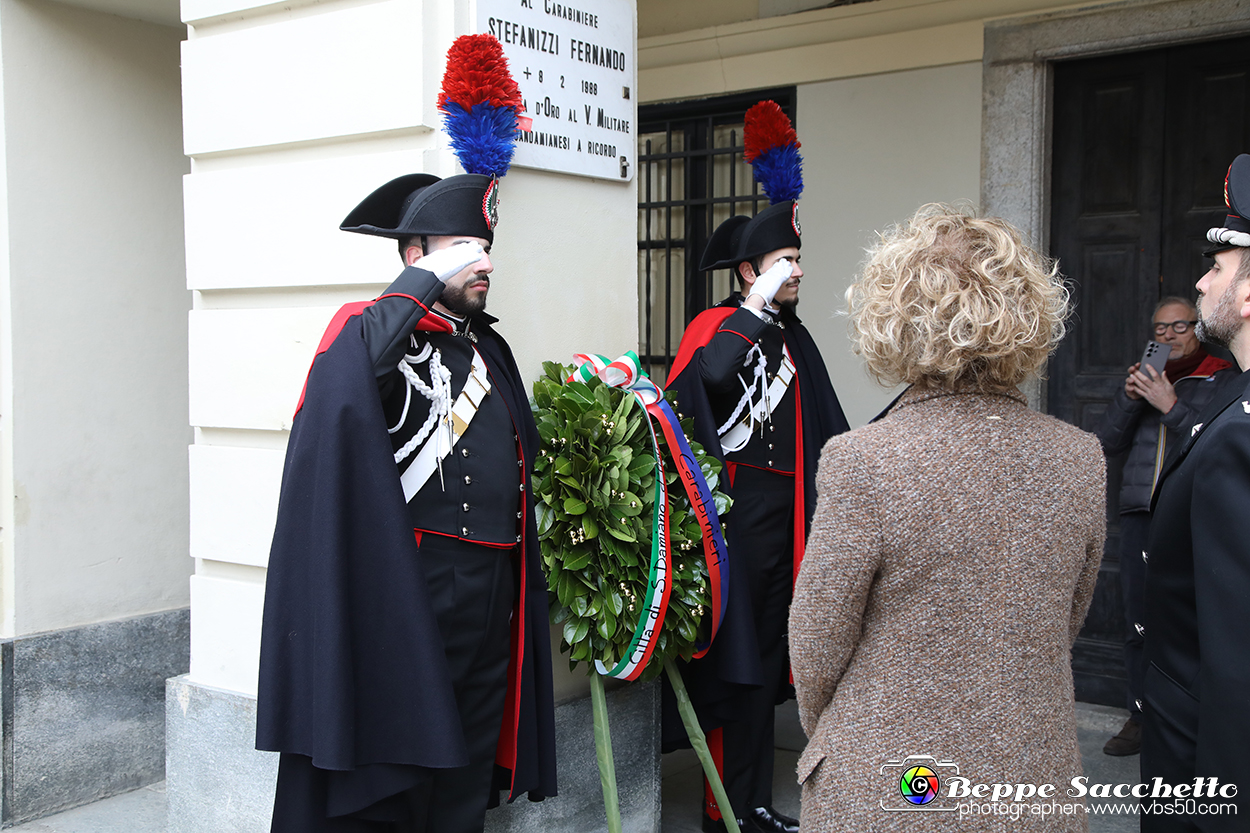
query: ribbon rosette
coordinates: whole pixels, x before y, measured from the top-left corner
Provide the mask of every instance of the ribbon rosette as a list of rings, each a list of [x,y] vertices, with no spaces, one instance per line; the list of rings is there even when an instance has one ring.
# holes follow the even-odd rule
[[[720,626],[728,591],[725,572],[728,568],[728,556],[712,493],[676,416],[659,389],[642,370],[637,354],[630,351],[612,362],[599,354],[578,354],[574,356],[575,369],[566,381],[600,379],[605,385],[632,393],[649,416],[647,420],[656,467],[651,556],[648,582],[641,615],[624,656],[610,669],[598,658],[594,663],[599,674],[627,680],[635,680],[650,661],[662,628],[670,597],[668,502],[667,484],[655,427],[658,423],[672,453],[674,462],[701,531],[709,578],[712,620],[708,642],[697,645],[696,658],[706,653]]]

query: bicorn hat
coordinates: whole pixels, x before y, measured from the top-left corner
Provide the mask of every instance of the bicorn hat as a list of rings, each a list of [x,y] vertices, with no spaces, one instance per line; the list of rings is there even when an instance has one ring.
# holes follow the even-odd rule
[[[445,178],[419,173],[397,177],[369,194],[342,222],[341,230],[398,239],[421,235],[473,236],[493,242],[493,233],[498,221],[498,181],[510,167],[523,101],[499,43],[492,35],[481,34],[458,37],[449,50],[447,66],[437,104],[453,149],[466,174]]]
[[[1207,233],[1207,240],[1213,245],[1203,252],[1208,256],[1237,247],[1250,248],[1250,154],[1240,154],[1234,160],[1229,168],[1225,183],[1225,201],[1229,211],[1222,227],[1210,229]]]
[[[801,228],[798,218],[798,200],[803,188],[801,155],[797,152],[801,145],[790,120],[774,101],[763,101],[747,110],[744,129],[745,159],[752,164],[755,177],[769,198],[770,206],[753,217],[734,216],[722,223],[711,236],[700,260],[699,271],[736,267],[740,263],[782,248],[801,248]]]
[[[780,249],[790,247],[801,248],[801,241],[797,201],[786,201],[768,207],[754,217],[740,215],[729,218],[718,227],[709,240],[700,261],[699,270],[705,271],[723,268],[735,268],[738,264]]]
[[[349,213],[340,226],[341,230],[402,240],[417,235],[446,236],[470,236],[493,241],[494,228],[497,221],[492,195],[498,187],[498,181],[492,177],[476,174],[457,175],[444,179],[428,174],[408,174],[394,179],[374,191]]]

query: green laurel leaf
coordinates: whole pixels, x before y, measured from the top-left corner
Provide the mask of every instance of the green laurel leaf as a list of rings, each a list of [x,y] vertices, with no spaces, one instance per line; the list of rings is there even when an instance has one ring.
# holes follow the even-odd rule
[[[571,668],[597,659],[612,667],[626,653],[635,626],[639,622],[650,576],[652,520],[656,466],[651,434],[643,423],[648,418],[631,393],[604,385],[599,379],[564,383],[573,369],[545,361],[543,377],[534,382],[532,404],[543,447],[535,465],[534,484],[542,561],[548,582],[551,620],[562,628],[562,650],[568,651]],[[701,631],[707,631],[708,582],[700,531],[662,434],[657,433],[660,451],[664,456],[670,518],[670,602],[652,661],[638,679],[654,679],[666,658],[692,656]],[[718,511],[728,511],[732,501],[718,490],[720,462],[692,443],[696,461],[708,479]]]

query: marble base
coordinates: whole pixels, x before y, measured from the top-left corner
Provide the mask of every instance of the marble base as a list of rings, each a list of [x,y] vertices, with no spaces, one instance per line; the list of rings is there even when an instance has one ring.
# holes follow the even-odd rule
[[[269,826],[278,755],[253,750],[256,710],[255,698],[195,683],[184,676],[168,680],[166,704],[168,757],[167,762],[168,833],[267,833]],[[486,833],[596,833],[607,830],[595,753],[590,699],[581,697],[556,707],[558,796],[536,804],[521,799],[487,812]],[[625,833],[659,833],[661,788],[659,744],[659,683],[621,687],[608,692],[608,706],[617,772],[618,790]]]
[[[21,637],[0,643],[0,709],[3,737],[3,805],[0,815],[5,826],[40,817],[159,781],[164,777],[165,719],[162,696],[166,678],[189,668],[189,614],[185,608],[116,621]]]

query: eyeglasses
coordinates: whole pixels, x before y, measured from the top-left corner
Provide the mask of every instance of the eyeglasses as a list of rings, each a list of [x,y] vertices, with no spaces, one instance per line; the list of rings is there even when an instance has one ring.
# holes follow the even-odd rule
[[[1171,322],[1161,322],[1155,323],[1153,328],[1156,335],[1164,335],[1170,327],[1175,334],[1183,334],[1198,323],[1196,320],[1190,321],[1178,320]]]

